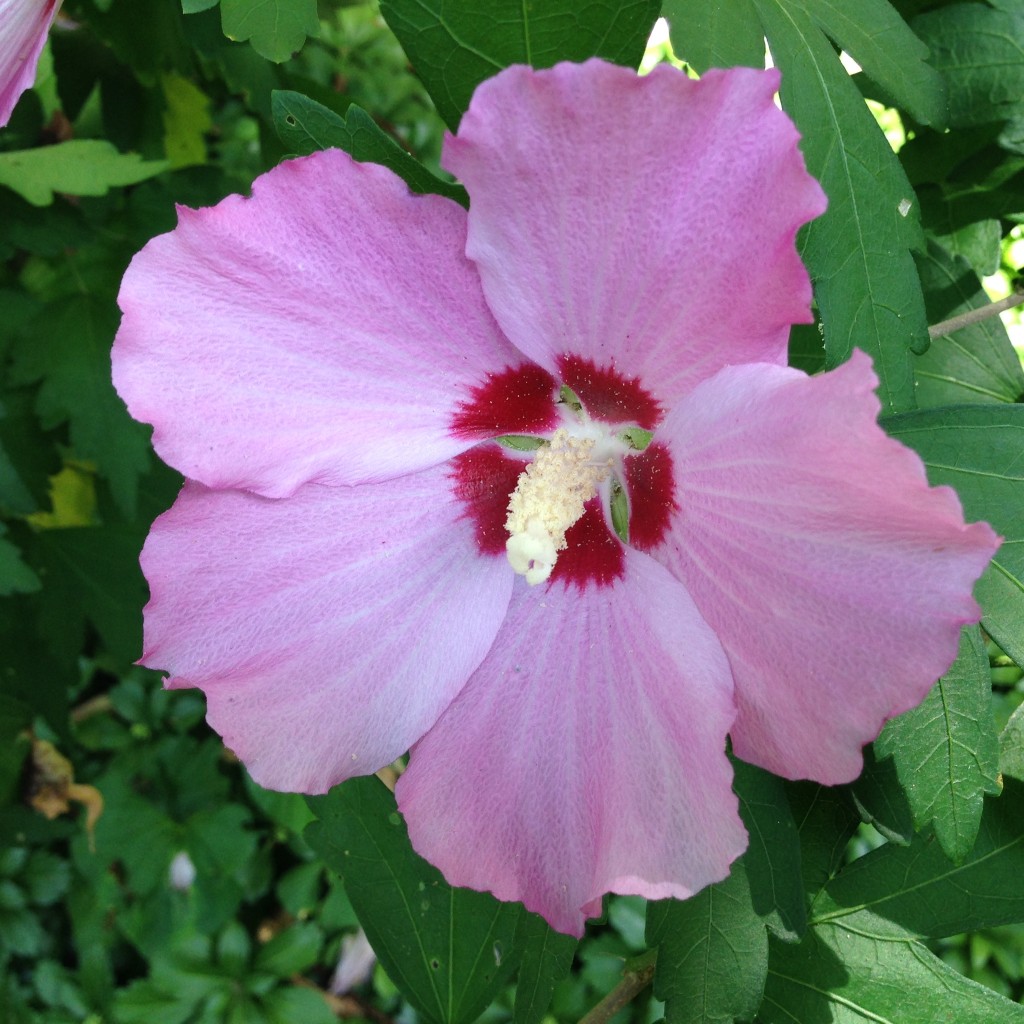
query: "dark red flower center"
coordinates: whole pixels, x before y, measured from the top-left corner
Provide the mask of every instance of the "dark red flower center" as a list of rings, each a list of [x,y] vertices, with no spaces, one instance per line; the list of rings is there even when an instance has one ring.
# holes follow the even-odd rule
[[[613,366],[600,367],[586,359],[567,355],[558,359],[560,382],[535,363],[506,368],[472,390],[469,398],[458,405],[452,420],[452,434],[482,442],[453,459],[451,477],[454,490],[474,528],[475,540],[482,555],[505,557],[509,533],[506,526],[510,500],[535,453],[511,447],[523,438],[547,444],[558,427],[598,437],[600,450],[615,453],[608,461],[610,483],[586,498],[582,514],[564,530],[564,543],[548,579],[548,586],[559,580],[566,586],[610,586],[623,575],[625,559],[622,538],[645,552],[659,545],[676,506],[671,452],[655,439],[637,451],[633,446],[637,433],[654,431],[663,414],[661,406],[636,379],[624,376]],[[622,490],[628,520],[613,514],[606,500]]]

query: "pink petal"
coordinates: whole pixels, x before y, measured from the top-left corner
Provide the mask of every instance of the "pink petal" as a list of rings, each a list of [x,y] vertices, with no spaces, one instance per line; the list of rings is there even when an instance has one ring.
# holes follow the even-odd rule
[[[728,364],[755,361],[785,362],[789,326],[809,319],[810,285],[793,243],[798,227],[824,210],[825,196],[806,172],[792,122],[773,105],[778,73],[739,69],[708,73],[698,82],[664,65],[642,79],[629,70],[595,61],[540,71],[514,66],[480,85],[456,137],[446,142],[444,165],[464,181],[471,197],[468,255],[478,263],[489,305],[509,338],[527,355],[557,375],[566,355],[635,375],[666,408],[697,382]]]
[[[402,754],[434,723],[486,655],[508,607],[512,576],[504,558],[480,557],[460,504],[452,495],[446,466],[379,484],[342,488],[308,485],[286,500],[267,499],[242,492],[217,492],[189,483],[171,510],[156,520],[141,559],[153,596],[145,611],[145,664],[171,671],[171,687],[199,686],[207,692],[209,721],[262,785],[291,791],[322,792],[341,779],[374,771]]]
[[[795,370],[764,365],[729,368],[699,387],[670,412],[656,436],[674,455],[678,505],[664,546],[651,552],[688,586],[699,609],[721,638],[735,674],[739,715],[731,735],[736,755],[787,777],[810,777],[828,785],[850,781],[862,770],[861,746],[876,737],[885,719],[916,705],[955,657],[960,627],[980,617],[970,590],[1000,542],[987,524],[965,525],[959,501],[951,488],[928,488],[921,460],[875,425],[879,404],[872,391],[878,383],[868,357],[856,351],[848,365],[812,379]]]
[[[256,181],[251,200],[233,195],[209,210],[180,209],[178,228],[151,241],[132,261],[118,298],[125,316],[113,350],[114,383],[135,418],[154,424],[154,445],[163,458],[188,476],[213,487],[241,487],[271,496],[284,496],[306,482],[353,483],[385,479],[436,464],[467,448],[474,438],[455,435],[449,427],[459,404],[492,373],[524,360],[501,335],[485,305],[474,267],[463,256],[467,214],[457,204],[437,196],[414,196],[392,172],[330,150],[282,164]]]
[[[40,55],[45,44],[49,29],[57,13],[60,0],[0,0],[0,126],[6,125],[21,94],[33,85]]]
[[[648,556],[626,549],[626,576],[612,586],[577,588],[567,582],[531,588],[519,581],[506,622],[493,648],[464,691],[415,749],[396,791],[415,849],[440,868],[451,883],[494,892],[502,900],[520,900],[560,931],[581,935],[586,916],[598,913],[604,892],[636,893],[654,899],[687,896],[727,874],[730,862],[744,850],[747,838],[739,819],[723,742],[734,713],[728,665],[719,644],[678,582]]]

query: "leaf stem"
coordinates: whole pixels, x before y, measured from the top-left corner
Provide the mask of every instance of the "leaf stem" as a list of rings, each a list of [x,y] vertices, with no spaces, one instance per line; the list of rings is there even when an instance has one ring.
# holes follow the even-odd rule
[[[655,971],[655,958],[646,958],[634,967],[626,966],[622,980],[608,994],[580,1019],[579,1024],[605,1024],[617,1013],[652,983]]]
[[[1004,298],[981,307],[970,310],[929,327],[929,335],[932,340],[945,336],[963,328],[982,321],[1018,305],[1024,304],[1024,290],[1017,290]]]

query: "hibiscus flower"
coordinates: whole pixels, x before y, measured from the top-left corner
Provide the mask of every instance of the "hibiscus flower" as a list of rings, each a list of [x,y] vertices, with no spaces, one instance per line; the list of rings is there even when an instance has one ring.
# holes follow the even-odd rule
[[[37,64],[50,27],[60,5],[60,0],[0,0],[0,126],[6,125],[21,94],[34,83]]]
[[[169,686],[203,688],[210,722],[264,786],[315,793],[412,752],[396,791],[414,846],[455,884],[488,890],[543,914],[556,929],[578,934],[607,891],[680,899],[723,877],[746,844],[725,749],[779,774],[840,784],[859,774],[862,748],[889,717],[916,704],[955,657],[960,626],[979,617],[970,589],[998,544],[987,524],[966,525],[954,491],[929,488],[920,460],[880,430],[871,361],[863,354],[815,378],[786,366],[789,325],[809,320],[810,285],[793,243],[798,227],[824,210],[825,196],[804,169],[795,128],[773,102],[778,74],[745,69],[708,73],[698,82],[668,67],[645,77],[593,60],[543,71],[511,67],[480,86],[443,159],[471,195],[469,212],[445,197],[412,195],[390,171],[330,151],[284,163],[212,210],[181,210],[177,229],[150,242],[128,269],[119,299],[125,316],[114,348],[114,382],[135,417],[153,425],[156,450],[189,478],[174,506],[155,522],[142,557],[152,596],[145,612],[145,664],[170,671]]]

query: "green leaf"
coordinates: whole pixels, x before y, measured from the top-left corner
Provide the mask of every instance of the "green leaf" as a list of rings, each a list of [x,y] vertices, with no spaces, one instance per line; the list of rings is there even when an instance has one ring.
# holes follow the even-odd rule
[[[920,285],[909,249],[923,247],[913,192],[899,163],[831,45],[797,0],[755,0],[774,57],[782,72],[782,103],[803,135],[802,147],[810,172],[819,179],[830,200],[827,212],[803,229],[802,250],[812,276],[824,331],[825,349],[829,367],[844,362],[856,346],[871,354],[880,379],[879,395],[887,411],[911,410],[915,404],[911,352],[928,348],[927,324]]]
[[[275,935],[259,949],[254,962],[255,970],[265,971],[280,978],[284,978],[307,971],[317,963],[323,942],[323,935],[319,927],[311,922],[302,922],[294,924]]]
[[[317,37],[320,31],[316,0],[221,0],[222,29],[225,35],[235,41],[248,41],[256,52],[275,63],[282,63],[303,47],[307,37]]]
[[[24,909],[26,905],[25,895],[19,885],[8,879],[0,880],[0,914]]]
[[[303,863],[281,874],[275,886],[275,892],[283,908],[294,917],[301,919],[307,918],[320,900],[323,883],[323,869],[319,862],[313,861],[308,863]]]
[[[237,978],[243,976],[247,971],[252,951],[252,941],[245,927],[237,921],[232,921],[223,929],[216,942],[216,960],[218,965],[230,975]]]
[[[39,850],[34,852],[19,880],[25,889],[30,901],[35,904],[48,906],[54,904],[66,894],[70,885],[70,865],[68,861],[47,852]]]
[[[0,597],[8,597],[17,593],[30,593],[38,591],[41,587],[40,580],[34,571],[23,561],[20,549],[14,544],[3,538],[6,528],[0,523]]]
[[[119,319],[115,305],[98,296],[83,294],[63,298],[46,307],[31,323],[15,347],[12,377],[17,383],[41,382],[35,408],[46,430],[67,420],[75,457],[94,461],[109,483],[120,508],[128,517],[134,515],[139,476],[149,467],[148,429],[132,420],[110,382],[110,349]]]
[[[116,80],[115,89],[120,92],[134,87],[135,79],[149,83],[162,71],[174,69],[186,75],[194,72],[195,56],[183,34],[183,15],[179,4],[165,0],[96,0],[88,13],[89,36],[93,33],[107,43],[127,67],[125,76]],[[116,96],[114,109],[121,111],[125,109],[120,103],[124,97]],[[75,60],[69,59],[59,71],[70,71]],[[108,132],[121,130],[107,121]],[[53,33],[50,39],[57,38],[61,33]],[[104,97],[104,104],[109,103],[111,97]],[[84,48],[89,44],[87,40],[80,45]]]
[[[788,350],[788,364],[812,375],[825,369],[825,355],[823,339],[819,324],[800,324],[791,326]]]
[[[81,648],[75,644],[75,654],[69,664],[58,661],[52,646],[42,641],[37,632],[33,603],[41,599],[41,595],[30,599],[0,602],[0,676],[3,680],[2,691],[5,697],[21,702],[28,710],[29,717],[42,716],[61,738],[70,741],[68,722],[70,692],[80,682],[77,658]],[[22,526],[18,533],[30,543],[33,536]]]
[[[15,791],[19,786],[23,766],[30,747],[30,740],[25,732],[32,721],[32,710],[27,703],[6,692],[0,691],[0,805],[8,804],[14,797]]]
[[[145,601],[145,585],[137,562],[143,535],[115,526],[45,530],[36,535],[31,550],[32,559],[45,584],[39,596],[41,629],[55,654],[66,659],[76,658],[80,650],[82,625],[86,619],[93,623],[110,653],[126,665],[138,660],[141,650],[141,609]]]
[[[540,1024],[547,1013],[556,985],[569,975],[578,943],[577,938],[554,931],[541,916],[525,911],[521,916],[515,944],[522,952],[517,981],[513,1014],[513,1024]]]
[[[763,67],[765,52],[764,38],[752,0],[723,0],[711,4],[704,0],[665,0],[662,12],[669,23],[674,52],[701,73],[712,67],[752,66]]]
[[[914,183],[922,203],[922,223],[934,234],[947,236],[982,220],[1000,218],[1019,208],[1024,187],[1024,157],[1003,151],[986,137],[993,133],[984,129],[973,129],[938,135],[924,133],[913,139],[901,150],[900,157]],[[948,153],[960,157],[950,162]]]
[[[883,921],[874,926],[854,927],[841,924],[818,926],[799,946],[772,942],[765,995],[758,1017],[760,1024],[806,1024],[832,1022],[847,1024],[937,1024],[948,1021],[958,1024],[1018,1024],[1024,1020],[1024,1008],[968,979],[935,957],[925,946]]]
[[[1001,257],[1002,233],[1000,221],[995,218],[986,218],[946,232],[941,231],[935,218],[930,225],[930,234],[950,255],[962,257],[979,277],[989,276],[995,273],[999,267]]]
[[[818,24],[841,49],[847,52],[860,64],[867,76],[884,89],[894,101],[917,121],[941,129],[945,124],[947,107],[944,82],[940,74],[927,61],[930,49],[914,34],[888,0],[859,0],[854,9],[844,0],[789,0],[794,7],[798,7]]]
[[[768,963],[768,941],[765,923],[754,909],[743,858],[734,863],[729,878],[707,887],[685,901],[665,900],[648,904],[647,941],[659,949],[654,984],[655,995],[666,1002],[665,1017],[668,1024],[728,1024],[736,1019],[751,1020],[760,1005]]]
[[[167,161],[145,161],[137,153],[121,154],[111,143],[101,140],[82,139],[29,150],[0,153],[0,185],[8,187],[36,206],[45,206],[53,202],[55,193],[83,196],[100,196],[106,194],[110,188],[138,183],[164,171],[168,166]]]
[[[272,990],[261,1001],[261,1005],[267,1014],[268,1024],[333,1024],[337,1024],[337,1018],[322,995],[314,990],[290,986]]]
[[[524,63],[541,69],[562,61],[582,61],[594,55],[632,68],[638,65],[661,6],[660,0],[594,0],[585,4],[575,0],[546,0],[542,3],[520,0],[381,0],[381,13],[399,40],[445,122],[455,130],[477,84],[511,64]]]
[[[43,433],[33,407],[35,388],[23,388],[16,392],[9,391],[5,396],[0,421],[0,441],[3,447],[3,454],[0,458],[0,505],[5,505],[10,512],[20,515],[32,513],[49,504],[51,479],[62,467],[62,462],[54,444],[54,438]]]
[[[917,18],[913,22],[914,29],[931,50],[933,64],[946,78],[949,89],[950,126],[959,127],[1009,119],[1024,113],[1024,11],[1017,0],[997,0],[990,5],[979,3],[955,3]]]
[[[418,1010],[437,1024],[470,1024],[491,1001],[516,965],[512,952],[521,905],[501,903],[488,894],[450,887],[438,871],[413,852],[393,797],[381,781],[372,777],[351,779],[325,796],[308,798],[310,806],[319,819],[306,828],[306,839],[332,869],[338,871],[370,942],[391,979]]]
[[[1024,920],[1024,785],[1009,782],[1001,798],[987,800],[977,844],[960,867],[951,863],[931,836],[917,836],[908,848],[889,844],[853,862],[830,881],[814,900],[807,937],[799,945],[771,941],[765,996],[757,1019],[765,1024],[802,1024],[831,1021],[873,1021],[877,1024],[933,1024],[953,1020],[960,1024],[1007,1024],[1024,1021],[1024,1008],[965,978],[932,955],[918,939],[924,936],[938,937]],[[810,789],[803,784],[794,791],[812,810],[825,806]],[[818,822],[829,815],[816,813]]]
[[[872,928],[872,923],[883,918],[918,936],[934,938],[1024,921],[1024,784],[1008,778],[1001,796],[987,798],[976,843],[960,865],[952,864],[932,835],[919,834],[907,848],[888,844],[856,860],[829,882],[812,906],[811,925],[840,924],[849,928]]]
[[[918,403],[921,408],[964,403],[1016,403],[1024,394],[1024,371],[999,317],[991,318],[932,341],[928,351],[916,358],[914,367],[918,390]],[[988,305],[990,301],[975,273],[963,259],[951,255],[934,242],[929,242],[927,253],[918,256],[918,267],[924,289],[929,322],[934,324],[969,310]]]
[[[863,821],[872,824],[888,841],[903,845],[909,844],[913,834],[913,819],[910,806],[891,760],[876,758],[876,750],[870,746],[864,749],[864,768],[861,775],[851,787],[851,794]]]
[[[250,799],[273,823],[301,837],[302,830],[315,818],[304,799],[300,794],[278,792],[264,789],[256,784],[247,773],[244,777],[245,788]]]
[[[788,941],[794,941],[806,929],[806,910],[801,874],[800,840],[782,780],[765,771],[733,758],[734,773],[734,789],[738,797],[740,813],[749,835],[749,844],[744,861],[753,907],[775,933]]]
[[[333,147],[342,149],[358,161],[379,163],[398,174],[414,192],[441,194],[468,206],[468,198],[463,187],[442,180],[433,175],[383,131],[364,110],[354,104],[350,105],[344,117],[300,93],[275,89],[272,95],[272,109],[276,129],[283,143],[297,154],[302,155]]]
[[[986,629],[1009,656],[1019,664],[1024,664],[1024,602],[1021,598],[1024,581],[1007,570],[1001,562],[998,554],[975,587],[975,594],[984,611],[983,623]]]
[[[104,797],[104,810],[97,823],[95,833],[95,854],[89,851],[88,868],[102,875],[101,866],[118,861],[132,892],[141,897],[167,888],[168,870],[174,856],[181,848],[179,827],[156,805],[135,792],[136,779],[115,766],[94,782]]]
[[[134,982],[117,990],[115,1006],[117,1020],[123,1024],[184,1024],[194,1017],[195,1007],[193,999],[166,993],[152,981],[144,980]]]
[[[792,814],[799,834],[801,847],[801,865],[805,889],[809,894],[816,895],[838,870],[850,840],[858,827],[859,819],[846,787],[827,787],[811,782],[786,783]]]
[[[1020,704],[1011,715],[1000,737],[1000,762],[999,766],[1002,773],[1018,780],[1024,781],[1024,704]]]
[[[237,803],[226,803],[222,805],[200,810],[189,817],[181,842],[189,851],[201,876],[222,883],[225,878],[239,874],[256,854],[257,836],[251,829],[251,817],[247,809]],[[180,785],[186,785],[189,779],[177,776]],[[202,761],[196,756],[192,762],[198,765]]]
[[[207,149],[205,135],[213,126],[209,97],[188,79],[178,75],[169,74],[161,76],[161,88],[166,105],[163,115],[163,147],[172,170],[207,162]]]
[[[1024,405],[976,405],[924,410],[888,418],[883,422],[888,433],[916,450],[926,464],[931,484],[948,484],[957,490],[968,520],[987,520],[1005,539],[974,591],[984,613],[983,625],[1007,654],[1019,663],[1024,663],[1024,630],[1019,628],[1024,621],[1024,468],[1020,456],[1024,439]]]
[[[4,910],[0,909],[0,949],[6,946],[6,951],[23,957],[36,959],[44,949],[47,936],[40,921],[31,911],[18,909]]]
[[[962,631],[959,653],[955,662],[919,706],[889,722],[874,745],[879,754],[891,757],[911,807],[917,830],[933,824],[936,837],[945,854],[956,863],[962,863],[974,844],[983,812],[984,794],[998,794],[998,743],[992,718],[989,661],[979,628],[970,626]]]

